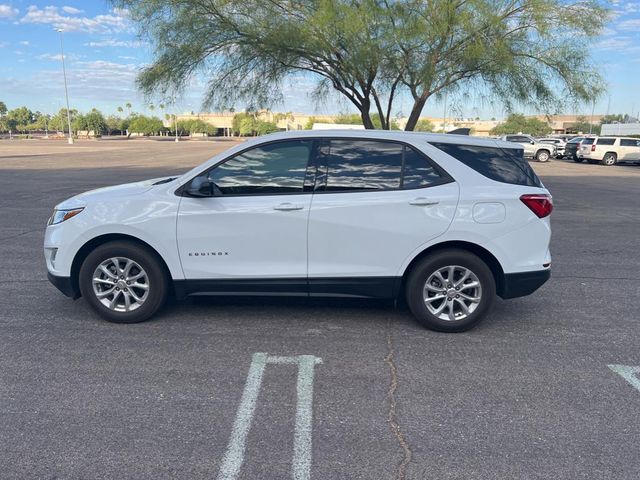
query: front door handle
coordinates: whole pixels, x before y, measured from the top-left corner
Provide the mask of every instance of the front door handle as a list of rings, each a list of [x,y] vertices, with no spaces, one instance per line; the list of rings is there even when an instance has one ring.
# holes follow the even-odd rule
[[[427,198],[423,197],[419,197],[409,201],[410,206],[411,205],[418,206],[430,206],[439,204],[439,201],[435,200],[431,200]]]
[[[284,211],[302,210],[304,206],[300,205],[296,205],[288,202],[285,202],[273,207],[275,210]]]

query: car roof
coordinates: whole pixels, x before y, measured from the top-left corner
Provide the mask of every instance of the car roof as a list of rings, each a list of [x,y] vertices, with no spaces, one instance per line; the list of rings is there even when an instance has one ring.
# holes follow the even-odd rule
[[[282,140],[295,138],[338,138],[371,139],[390,140],[410,142],[414,142],[423,140],[429,143],[447,143],[463,145],[522,149],[520,145],[504,141],[491,138],[485,138],[465,135],[399,131],[379,130],[300,130],[285,132],[280,132],[262,136],[258,138],[265,142],[268,141]]]

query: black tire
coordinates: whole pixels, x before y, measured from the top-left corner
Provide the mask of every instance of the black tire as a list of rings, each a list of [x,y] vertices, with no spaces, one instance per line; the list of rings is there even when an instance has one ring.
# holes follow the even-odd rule
[[[491,309],[495,301],[496,293],[496,284],[493,274],[485,262],[475,255],[465,250],[448,249],[435,252],[421,260],[411,271],[408,276],[405,289],[407,303],[411,311],[419,323],[428,329],[445,332],[460,332],[465,331],[475,326]],[[444,320],[435,315],[428,309],[424,300],[423,294],[427,280],[438,270],[451,265],[462,267],[471,271],[478,279],[481,289],[480,301],[473,311],[463,319],[455,320]],[[452,299],[450,303],[454,304],[458,301]]]
[[[607,152],[604,156],[602,162],[600,162],[604,165],[609,166],[615,165],[617,162],[617,155],[613,152]]]
[[[168,279],[161,263],[156,254],[148,249],[134,242],[126,241],[112,241],[99,246],[88,255],[80,268],[78,280],[82,295],[95,312],[108,321],[116,323],[137,323],[148,319],[158,311],[166,300],[168,289]],[[135,309],[131,311],[116,311],[103,304],[98,298],[93,285],[94,272],[104,262],[116,257],[129,259],[136,263],[144,270],[148,292],[143,302]],[[124,292],[120,292],[120,298],[124,303]],[[144,291],[138,290],[138,294],[144,295]],[[136,287],[129,286],[129,290]]]
[[[549,161],[551,157],[550,152],[550,151],[543,149],[537,151],[535,157],[538,162],[542,162],[544,163]]]
[[[583,161],[583,159],[578,157],[579,156],[575,155],[573,157],[573,161],[577,163],[582,163]]]

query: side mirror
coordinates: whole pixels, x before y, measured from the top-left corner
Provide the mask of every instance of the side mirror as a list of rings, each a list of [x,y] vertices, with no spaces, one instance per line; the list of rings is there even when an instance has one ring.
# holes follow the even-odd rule
[[[214,191],[213,188],[213,183],[209,180],[208,176],[200,176],[194,178],[187,187],[185,191],[189,196],[198,197],[208,197],[213,196]]]
[[[535,143],[534,139],[533,141],[532,139],[530,142],[531,145],[534,145]]]

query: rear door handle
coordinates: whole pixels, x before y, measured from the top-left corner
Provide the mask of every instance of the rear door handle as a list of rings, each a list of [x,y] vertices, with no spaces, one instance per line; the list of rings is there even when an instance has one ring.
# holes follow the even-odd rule
[[[275,210],[284,211],[302,210],[304,206],[300,205],[296,205],[288,202],[285,202],[273,207]]]
[[[416,206],[428,206],[435,205],[439,204],[439,201],[435,200],[431,200],[427,198],[423,197],[419,197],[409,201],[410,206],[411,205]]]

